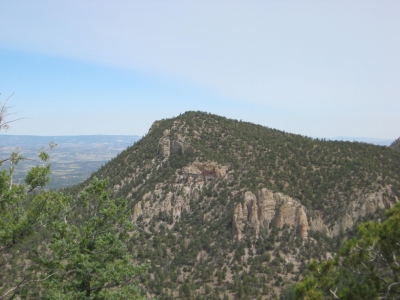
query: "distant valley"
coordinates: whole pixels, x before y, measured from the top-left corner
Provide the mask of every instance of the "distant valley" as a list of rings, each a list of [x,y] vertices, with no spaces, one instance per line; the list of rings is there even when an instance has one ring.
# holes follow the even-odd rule
[[[134,135],[129,136],[121,135],[100,135],[78,136],[35,136],[13,135],[0,135],[0,158],[5,159],[14,151],[20,152],[27,160],[20,162],[17,167],[14,180],[17,182],[22,182],[27,171],[33,166],[39,163],[37,156],[37,151],[43,147],[47,147],[51,141],[58,145],[49,152],[51,158],[52,172],[51,181],[46,187],[50,189],[57,189],[73,185],[82,182],[112,158],[141,138],[140,136]],[[8,163],[3,163],[2,169],[9,167]]]

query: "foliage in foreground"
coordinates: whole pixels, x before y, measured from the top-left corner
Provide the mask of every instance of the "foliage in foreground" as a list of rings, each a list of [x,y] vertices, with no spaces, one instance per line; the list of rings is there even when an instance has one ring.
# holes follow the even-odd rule
[[[107,187],[108,181],[95,179],[76,197],[57,192],[42,190],[49,181],[50,167],[48,153],[42,148],[38,154],[41,164],[32,168],[25,177],[25,183],[13,183],[13,175],[18,162],[26,158],[15,152],[8,158],[0,159],[0,166],[8,161],[11,166],[0,172],[0,299],[13,299],[17,297],[25,299],[103,299],[142,299],[136,285],[132,282],[132,278],[145,270],[145,265],[135,265],[133,261],[134,257],[128,253],[128,244],[132,237],[134,228],[130,221],[130,214],[127,208],[127,200],[120,198],[111,201]],[[9,122],[6,117],[10,115],[6,103],[0,104],[0,130],[7,130]],[[13,256],[17,256],[17,261],[25,265],[21,266],[12,261]],[[33,242],[26,249],[22,250],[29,242]],[[50,149],[56,146],[51,143]]]
[[[40,265],[45,267],[42,277],[52,276],[43,283],[46,293],[45,298],[52,299],[139,299],[139,293],[137,287],[130,282],[133,277],[144,270],[145,266],[138,266],[132,263],[134,257],[128,254],[127,243],[134,228],[130,220],[130,211],[126,209],[127,200],[122,198],[111,200],[106,190],[107,180],[95,180],[81,193],[76,205],[74,214],[71,210],[67,216],[52,223],[52,236],[50,242],[40,250],[36,252],[36,261]]]
[[[341,249],[339,254],[333,259],[322,261],[320,264],[315,261],[310,264],[309,268],[311,275],[306,277],[302,282],[297,284],[295,291],[296,298],[302,299],[400,299],[400,283],[399,279],[400,267],[400,201],[394,207],[386,212],[386,218],[382,223],[376,222],[367,222],[359,225],[358,230],[360,238],[348,240]]]
[[[41,191],[31,194],[36,188],[44,187],[48,180],[50,169],[47,153],[42,150],[38,154],[44,165],[35,167],[27,174],[25,184],[15,184],[12,180],[14,169],[21,157],[15,153],[9,158],[11,169],[0,171],[0,254],[2,271],[11,274],[13,270],[6,267],[12,250],[16,250],[26,240],[35,235],[48,236],[50,239],[41,239],[37,247],[33,246],[29,251],[30,267],[25,269],[6,286],[0,286],[0,299],[12,299],[18,295],[27,298],[40,296],[45,299],[141,299],[137,286],[132,283],[132,278],[146,269],[144,265],[135,265],[127,247],[133,233],[134,228],[131,222],[126,199],[110,199],[106,180],[95,180],[76,198],[54,191]]]

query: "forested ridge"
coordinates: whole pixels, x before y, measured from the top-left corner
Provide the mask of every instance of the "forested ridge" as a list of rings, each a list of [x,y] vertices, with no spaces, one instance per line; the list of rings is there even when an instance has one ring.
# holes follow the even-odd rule
[[[135,265],[148,264],[148,270],[135,277],[135,282],[146,296],[161,299],[275,299],[294,299],[294,284],[308,274],[307,265],[314,259],[320,260],[335,255],[346,239],[356,235],[355,226],[341,227],[337,234],[334,229],[355,205],[361,205],[365,198],[378,199],[389,208],[400,198],[400,152],[391,148],[363,143],[335,141],[311,138],[202,112],[187,112],[177,117],[155,122],[147,135],[103,166],[82,184],[63,190],[63,194],[72,194],[76,198],[94,179],[107,180],[111,199],[127,199],[126,207],[136,228],[126,252],[134,257]],[[306,214],[309,222],[318,215],[323,220],[326,231],[313,230],[310,224],[307,239],[302,238],[295,227],[289,225],[275,226],[275,221],[255,235],[248,230],[250,224],[245,225],[244,238],[236,240],[234,214],[248,192],[258,196],[262,188],[291,198]],[[354,223],[382,218],[384,209],[378,206],[359,216],[355,210]],[[6,254],[16,262],[23,249]],[[36,243],[40,243],[40,237],[36,236]]]
[[[355,235],[354,227],[342,230],[339,235],[331,237],[316,231],[310,231],[308,240],[304,242],[297,236],[294,228],[288,227],[262,231],[258,240],[250,236],[239,242],[233,240],[232,217],[235,206],[243,200],[243,191],[256,191],[263,188],[282,193],[297,200],[308,209],[322,214],[325,223],[331,226],[344,215],[353,202],[367,194],[376,193],[393,202],[400,196],[400,154],[391,148],[363,143],[321,140],[293,134],[249,123],[200,112],[188,112],[175,118],[155,122],[147,135],[97,171],[92,177],[108,178],[116,197],[128,197],[130,210],[155,190],[161,191],[160,199],[152,198],[151,202],[162,203],[170,192],[176,200],[191,179],[181,171],[193,162],[215,162],[229,167],[229,176],[225,178],[205,177],[204,187],[188,203],[188,208],[177,221],[171,214],[161,212],[139,217],[137,221],[138,236],[135,245],[139,262],[150,262],[151,266],[147,275],[142,275],[141,281],[150,293],[160,299],[191,298],[210,299],[224,296],[242,298],[273,297],[283,290],[292,288],[294,283],[306,273],[306,265],[313,258],[321,259],[337,251],[345,236]],[[174,140],[189,147],[189,151],[177,150],[165,158],[160,140],[166,136],[173,146]],[[383,210],[378,209],[374,213],[359,217],[356,221],[361,221],[382,216]],[[295,257],[288,264],[287,257]]]
[[[189,112],[176,118],[161,121],[148,135],[113,159],[91,176],[102,178],[110,178],[110,185],[118,185],[125,178],[130,177],[132,173],[139,173],[135,181],[125,185],[118,191],[118,195],[126,195],[144,180],[140,175],[152,172],[149,163],[154,159],[159,159],[159,140],[163,131],[171,127],[176,119],[185,124],[186,136],[190,141],[190,145],[198,151],[194,154],[178,155],[173,156],[163,170],[146,181],[146,188],[141,188],[138,194],[133,194],[132,199],[154,188],[153,177],[155,183],[166,179],[178,169],[195,160],[205,161],[210,160],[223,164],[231,164],[239,188],[255,189],[260,185],[282,192],[298,199],[307,207],[320,210],[334,218],[341,213],[342,204],[358,194],[380,190],[389,185],[394,195],[400,196],[399,181],[400,154],[387,147],[374,145],[365,143],[321,140],[293,134],[257,125],[199,112]],[[172,140],[175,133],[172,129],[170,135]]]

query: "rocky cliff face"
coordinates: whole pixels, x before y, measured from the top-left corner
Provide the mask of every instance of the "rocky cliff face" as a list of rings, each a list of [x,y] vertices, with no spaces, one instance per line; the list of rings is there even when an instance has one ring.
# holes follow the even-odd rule
[[[269,230],[271,227],[280,228],[286,225],[295,227],[297,233],[305,240],[308,238],[308,230],[318,231],[330,237],[337,236],[341,230],[345,230],[353,227],[360,218],[370,214],[374,214],[378,210],[386,210],[393,206],[398,200],[395,195],[381,192],[365,195],[361,195],[357,201],[352,203],[347,207],[345,215],[334,223],[329,225],[324,219],[321,212],[318,211],[308,210],[296,200],[288,196],[281,193],[275,193],[265,188],[257,191],[257,196],[249,191],[245,192],[243,203],[239,203],[234,209],[233,222],[233,235],[235,240],[239,241],[246,235],[251,235],[258,238],[261,229]]]
[[[243,202],[235,205],[232,223],[233,239],[240,242],[245,236],[253,236],[257,239],[262,229],[269,230],[273,227],[282,228],[286,225],[295,228],[296,232],[303,240],[307,240],[309,230],[318,231],[329,237],[337,236],[341,231],[353,227],[360,218],[369,214],[373,214],[379,209],[383,210],[389,208],[398,201],[397,197],[390,192],[390,188],[379,192],[359,195],[358,200],[350,203],[346,208],[342,217],[334,222],[328,221],[321,211],[309,210],[297,200],[281,193],[276,193],[266,188],[261,188],[254,194],[249,191],[243,193]],[[221,165],[212,161],[203,162],[195,161],[177,172],[177,182],[186,182],[173,185],[175,192],[164,192],[164,186],[160,183],[155,190],[144,195],[142,199],[133,208],[133,220],[143,217],[148,223],[153,216],[163,213],[173,218],[173,223],[179,220],[183,211],[190,212],[190,200],[197,201],[202,190],[207,184],[207,178],[228,178],[229,165]],[[185,126],[179,121],[175,121],[170,129],[166,129],[159,141],[159,153],[165,162],[173,152],[185,153],[195,151],[187,140]],[[209,221],[211,213],[204,215],[204,222]],[[155,122],[149,132],[159,125]],[[239,193],[233,190],[233,194]]]
[[[369,215],[375,214],[379,210],[385,210],[391,208],[395,203],[399,201],[398,197],[391,192],[389,188],[386,188],[385,190],[378,192],[366,194],[360,194],[357,200],[349,204],[346,210],[346,214],[341,218],[332,226],[329,229],[327,226],[323,227],[322,233],[323,232],[330,236],[335,236],[339,234],[340,230],[345,230],[354,226],[360,218]]]
[[[169,157],[171,153],[178,152],[191,152],[195,150],[190,146],[185,137],[180,133],[175,132],[180,129],[181,124],[179,121],[175,121],[171,129],[167,129],[163,132],[163,137],[159,141],[160,150],[160,154],[165,160]],[[174,133],[171,139],[171,130],[175,130]]]
[[[182,170],[184,174],[189,175],[199,175],[209,177],[215,177],[217,178],[226,176],[229,168],[228,166],[223,166],[219,165],[215,162],[210,161],[208,162],[195,162],[188,166],[183,168]]]
[[[258,238],[261,229],[265,229],[267,230],[272,226],[279,228],[281,228],[285,225],[294,226],[299,234],[303,239],[307,239],[308,222],[304,207],[297,201],[287,196],[280,193],[275,193],[265,188],[264,188],[257,192],[257,198],[252,192],[248,191],[244,194],[244,201],[236,206],[234,210],[233,223],[233,235],[235,240],[240,241],[245,234],[251,234]]]
[[[172,224],[179,220],[183,211],[190,212],[190,201],[197,201],[204,187],[206,186],[209,179],[227,177],[229,166],[220,165],[215,162],[210,161],[208,162],[194,162],[178,171],[176,175],[176,183],[173,187],[174,192],[165,192],[165,185],[161,184],[157,185],[153,191],[146,193],[138,203],[134,206],[133,211],[132,218],[135,222],[139,217],[143,217],[148,223],[153,217],[160,215],[159,214],[164,212],[167,216],[172,217]],[[207,216],[205,216],[205,220],[207,220]]]
[[[160,190],[156,190],[152,193],[147,193],[134,207],[132,216],[133,220],[137,220],[141,215],[145,220],[150,221],[152,217],[157,216],[161,213],[164,213],[173,218],[174,220],[179,219],[183,211],[189,210],[188,199],[185,195],[176,197],[172,192],[168,192],[165,197],[166,198],[161,199],[158,197]]]

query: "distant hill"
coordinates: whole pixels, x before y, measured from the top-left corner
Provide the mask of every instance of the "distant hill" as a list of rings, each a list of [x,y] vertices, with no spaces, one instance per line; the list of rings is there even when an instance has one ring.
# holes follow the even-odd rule
[[[289,293],[293,285],[306,271],[306,264],[312,259],[326,258],[335,253],[345,237],[353,234],[354,226],[360,221],[379,218],[384,210],[392,206],[400,198],[400,152],[387,147],[363,143],[315,139],[249,123],[200,112],[188,112],[178,117],[155,122],[147,135],[99,169],[92,177],[108,178],[114,197],[125,197],[129,199],[132,218],[138,233],[130,249],[138,254],[137,260],[150,263],[149,272],[139,279],[148,295],[161,299],[271,299],[284,291]],[[85,182],[68,190],[77,194],[88,182]]]
[[[82,136],[35,136],[13,135],[0,135],[0,158],[4,158],[9,156],[11,152],[18,150],[25,157],[29,159],[20,163],[16,169],[15,182],[23,181],[27,170],[37,163],[37,151],[42,147],[46,147],[52,141],[58,145],[49,153],[51,157],[52,171],[51,181],[47,187],[55,189],[69,186],[80,183],[89,177],[91,173],[96,171],[109,160],[141,138],[135,135],[129,136],[96,135]],[[6,163],[2,168],[9,167]]]
[[[398,150],[400,150],[400,137],[394,141],[393,142],[390,146],[392,148]]]
[[[376,145],[387,146],[392,145],[390,144],[394,141],[390,139],[368,138],[364,137],[347,137],[340,136],[336,137],[328,138],[330,140],[335,141],[341,141],[360,142],[367,143]]]

